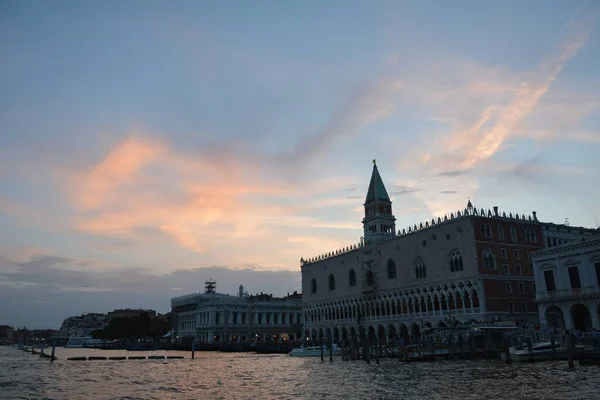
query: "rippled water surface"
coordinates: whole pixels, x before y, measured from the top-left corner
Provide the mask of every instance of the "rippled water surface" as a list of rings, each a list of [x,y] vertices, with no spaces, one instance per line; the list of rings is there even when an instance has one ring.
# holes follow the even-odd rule
[[[54,362],[8,347],[0,347],[0,399],[338,399],[483,399],[506,398],[529,399],[597,399],[600,388],[600,368],[593,366],[576,366],[575,370],[569,370],[566,361],[561,362],[507,365],[497,361],[480,360],[472,361],[442,361],[427,363],[401,363],[393,359],[383,359],[379,365],[357,361],[343,362],[338,358],[332,363],[321,363],[319,358],[293,358],[286,355],[263,355],[240,353],[197,352],[194,360],[190,360],[190,353],[170,352],[133,352],[78,349],[57,349],[58,360]],[[185,360],[67,361],[66,357],[83,356],[150,355],[186,355]]]

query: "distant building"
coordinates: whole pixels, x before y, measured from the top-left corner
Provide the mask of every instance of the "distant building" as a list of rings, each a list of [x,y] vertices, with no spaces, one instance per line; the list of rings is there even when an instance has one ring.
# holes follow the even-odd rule
[[[13,335],[14,329],[10,326],[4,325],[0,325],[0,343],[12,343],[13,341]]]
[[[600,329],[600,235],[593,238],[572,242],[536,252],[531,255],[534,266],[537,291],[536,298],[541,323],[561,328],[589,331],[593,329]]]
[[[147,314],[148,316],[152,318],[156,316],[156,311],[149,309],[116,309],[118,310],[111,311],[107,313],[107,317],[109,320],[113,318],[122,317],[139,317],[143,314]]]
[[[524,215],[502,212],[495,206],[492,210],[476,209],[470,201],[463,210],[397,231],[391,201],[376,165],[374,164],[365,202],[363,223],[364,235],[357,244],[309,259],[301,259],[303,307],[306,336],[316,339],[330,335],[336,341],[343,338],[357,337],[359,328],[363,327],[370,338],[385,342],[398,336],[419,337],[423,328],[451,326],[476,322],[538,320],[535,298],[534,276],[529,254],[544,248],[549,238],[551,244],[559,235],[562,240],[577,240],[595,230],[540,222],[535,212],[530,215]]]
[[[205,293],[191,294],[174,298],[171,301],[174,324],[173,329],[173,335],[177,341],[192,340],[202,343],[229,343],[259,341],[296,341],[302,336],[302,330],[301,295],[295,292],[291,295],[281,298],[275,298],[271,295],[261,293],[254,296],[249,296],[245,294],[241,285],[238,296],[216,293],[216,282],[212,281],[207,283]]]
[[[78,316],[69,317],[64,320],[58,332],[58,336],[63,337],[85,337],[90,335],[91,331],[104,328],[108,326],[109,320],[106,314],[98,313],[83,313],[82,315]]]

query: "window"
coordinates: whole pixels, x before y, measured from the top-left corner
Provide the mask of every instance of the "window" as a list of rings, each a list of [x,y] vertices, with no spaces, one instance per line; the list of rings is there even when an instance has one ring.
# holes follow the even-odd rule
[[[329,277],[328,281],[329,283],[329,289],[330,291],[334,291],[335,289],[335,278],[333,274],[330,274]]]
[[[524,301],[522,301],[521,304],[521,310],[523,314],[527,314],[527,303]]]
[[[455,250],[452,251],[450,258],[450,266],[451,272],[456,272],[461,271],[464,269],[462,256],[459,251],[455,249]]]
[[[388,279],[395,279],[397,274],[396,267],[396,265],[394,261],[390,259],[389,261],[388,259],[387,271],[388,269]]]
[[[507,259],[507,250],[505,248],[501,248],[501,255],[502,259]]]
[[[544,273],[544,278],[546,286],[546,291],[549,292],[555,292],[556,290],[554,275],[553,270],[545,270]]]
[[[514,226],[511,226],[510,229],[511,241],[516,242],[518,241],[517,234],[517,232]]]
[[[514,313],[514,302],[510,301],[509,304],[509,313],[512,314]]]
[[[532,291],[535,296],[536,291],[536,287],[535,283],[532,283]]]
[[[573,290],[577,290],[581,289],[581,284],[580,277],[577,266],[573,266],[568,268],[569,278],[572,291]]]
[[[366,285],[369,286],[373,286],[374,284],[374,275],[372,271],[368,271],[366,277]]]
[[[512,292],[511,282],[506,282],[506,292],[509,294],[513,293]]]
[[[508,275],[510,272],[509,273],[509,268],[508,264],[504,264],[503,266],[504,272],[504,274]]]
[[[446,234],[446,240],[450,240],[451,238],[450,234]]]
[[[415,274],[417,279],[424,278],[426,277],[426,267],[424,262],[420,257],[416,259],[415,266]]]
[[[485,248],[483,252],[483,263],[484,269],[493,269],[495,268],[494,257],[492,252],[489,248]]]
[[[514,249],[513,252],[514,258],[518,260],[519,259],[520,259],[519,249],[518,251],[518,249]]]
[[[528,230],[523,229],[523,234],[526,241],[531,242],[536,242],[537,240],[536,234],[534,230],[532,229],[526,229]]]
[[[425,247],[426,247],[426,240],[423,240],[422,242],[422,246]]]
[[[598,262],[593,265],[595,265],[595,269],[597,281],[598,286],[600,286],[600,262]]]
[[[519,288],[519,292],[520,294],[524,294],[525,290],[524,292],[524,286],[523,282],[519,282],[518,284]]]
[[[350,269],[349,274],[349,286],[352,287],[356,286],[356,274],[354,270],[355,269]]]
[[[500,225],[499,224],[497,228],[498,234],[499,241],[500,240],[504,240],[504,231],[502,226]]]
[[[516,271],[517,275],[522,275],[521,265],[520,267],[520,265],[516,265]]]
[[[317,292],[317,282],[315,278],[313,278],[312,281],[312,294],[316,294]]]
[[[493,238],[491,226],[488,224],[481,224],[481,231],[482,237],[487,238]]]

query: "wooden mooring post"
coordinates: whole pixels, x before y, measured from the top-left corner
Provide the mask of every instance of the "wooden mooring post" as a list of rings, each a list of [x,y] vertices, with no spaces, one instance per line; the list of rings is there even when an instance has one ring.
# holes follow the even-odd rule
[[[573,333],[571,333],[566,337],[567,347],[567,356],[569,368],[573,369],[574,367],[574,349],[575,345],[574,341],[574,337]]]
[[[321,362],[325,361],[324,360],[324,354],[323,343],[323,339],[321,336],[320,341],[320,352]]]
[[[333,343],[331,336],[328,337],[328,341],[329,357],[330,363],[332,363],[333,359],[333,347],[332,343]]]
[[[52,350],[50,360],[50,362],[54,362],[52,361],[56,360],[55,353],[56,344],[56,340],[54,339],[52,343]]]

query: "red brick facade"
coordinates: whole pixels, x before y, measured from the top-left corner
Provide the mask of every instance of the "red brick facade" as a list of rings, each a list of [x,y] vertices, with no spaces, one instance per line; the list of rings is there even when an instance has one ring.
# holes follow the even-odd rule
[[[473,219],[480,275],[483,279],[486,307],[488,312],[507,313],[524,316],[536,314],[537,310],[534,300],[535,296],[533,272],[530,257],[531,253],[544,247],[541,226],[537,221],[506,219],[500,217],[496,218],[477,217]]]

